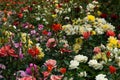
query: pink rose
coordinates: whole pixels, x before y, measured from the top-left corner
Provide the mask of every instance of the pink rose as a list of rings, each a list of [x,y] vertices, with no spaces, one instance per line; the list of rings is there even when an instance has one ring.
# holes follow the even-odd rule
[[[44,78],[49,76],[51,74],[49,73],[51,72],[46,71],[42,72],[42,73],[44,77]]]
[[[51,48],[56,46],[56,42],[54,38],[51,38],[47,41],[46,46],[49,48]]]
[[[69,44],[66,44],[66,43],[62,46],[65,48],[69,47]]]
[[[101,50],[99,47],[95,47],[93,51],[94,53],[98,53],[102,51]]]
[[[48,70],[49,71],[53,70],[52,69],[56,67],[56,61],[54,60],[50,59],[46,61],[45,66],[47,66]]]
[[[20,78],[19,80],[35,80],[37,79],[31,76],[27,76],[27,77]]]
[[[50,80],[61,80],[62,78],[62,76],[55,75],[51,75]]]

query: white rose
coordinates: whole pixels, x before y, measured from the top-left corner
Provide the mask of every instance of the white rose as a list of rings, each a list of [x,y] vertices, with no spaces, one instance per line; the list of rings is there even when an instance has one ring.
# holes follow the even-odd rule
[[[90,60],[88,63],[90,67],[92,67],[97,70],[97,69],[101,69],[100,70],[104,67],[103,66],[102,64],[97,62],[97,60]]]
[[[95,79],[98,80],[108,80],[106,77],[105,79],[106,75],[100,74],[98,75],[97,75]]]
[[[74,60],[76,60],[81,63],[83,62],[83,63],[87,62],[88,58],[88,57],[81,55],[76,55],[74,58]]]
[[[79,66],[79,62],[75,60],[71,60],[70,63],[69,67],[71,68],[69,69],[74,69],[78,67]]]
[[[80,77],[86,77],[87,75],[86,71],[82,71],[84,72],[79,72],[81,73],[77,75]]]

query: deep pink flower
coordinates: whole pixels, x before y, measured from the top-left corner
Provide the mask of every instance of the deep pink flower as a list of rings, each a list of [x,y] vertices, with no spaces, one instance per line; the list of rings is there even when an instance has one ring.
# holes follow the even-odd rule
[[[27,76],[27,77],[20,78],[19,80],[35,80],[37,79],[31,76]]]
[[[39,73],[38,72],[38,68],[36,64],[31,63],[30,62],[29,67],[27,67],[25,72],[30,75],[35,74]]]
[[[62,80],[62,76],[58,75],[51,75],[50,80]]]
[[[40,24],[38,26],[38,30],[42,30],[44,26]]]

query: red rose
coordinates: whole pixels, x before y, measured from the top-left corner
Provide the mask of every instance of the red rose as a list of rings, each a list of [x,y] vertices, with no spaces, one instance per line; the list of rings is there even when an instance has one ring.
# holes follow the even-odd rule
[[[111,53],[109,51],[106,53],[108,58],[109,58]]]
[[[60,72],[63,74],[66,73],[66,68],[60,68]]]
[[[19,21],[15,21],[14,20],[13,25],[18,26],[20,22]]]
[[[39,54],[39,49],[35,47],[31,48],[28,50],[28,53],[34,57]]]
[[[56,32],[60,30],[62,30],[62,28],[61,24],[54,24],[52,25],[52,29],[55,33]]]
[[[116,14],[112,14],[111,17],[111,19],[115,20],[119,18],[118,17]]]
[[[23,18],[23,14],[21,13],[19,13],[18,16],[19,18]]]
[[[111,74],[114,74],[116,72],[116,68],[113,66],[109,66],[109,70]]]
[[[60,51],[62,53],[68,53],[72,52],[72,51],[65,48],[61,48]]]
[[[9,51],[8,49],[8,54],[13,57],[19,57],[17,56],[19,55],[15,54],[15,50],[11,49]]]
[[[99,16],[101,16],[101,18],[107,18],[107,14],[103,13]]]
[[[2,46],[4,47],[0,48],[0,57],[4,57],[9,55],[13,57],[19,57],[17,56],[19,55],[15,54],[15,50],[13,49],[8,45],[5,45],[7,46]]]
[[[47,30],[43,30],[42,33],[43,35],[47,35],[48,33],[48,31]]]
[[[83,35],[84,39],[88,39],[90,36],[91,35],[90,32],[84,32]]]
[[[7,54],[5,48],[2,47],[0,50],[0,57],[4,57],[9,55]]]
[[[115,36],[115,35],[114,31],[110,30],[109,29],[106,33],[107,36]]]
[[[28,9],[31,13],[32,9],[33,11],[32,7],[28,7]]]

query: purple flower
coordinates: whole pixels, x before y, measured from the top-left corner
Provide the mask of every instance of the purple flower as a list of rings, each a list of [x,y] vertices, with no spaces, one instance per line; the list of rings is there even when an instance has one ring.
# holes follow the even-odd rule
[[[6,66],[4,64],[0,64],[0,68],[2,69],[6,69]]]
[[[22,47],[22,42],[18,42],[20,43],[14,43],[15,48]]]
[[[31,34],[36,34],[36,31],[35,30],[31,30]]]
[[[38,25],[38,30],[42,30],[44,26],[41,24]]]
[[[4,78],[1,74],[0,76],[0,79]]]
[[[28,67],[28,69],[27,67],[25,72],[30,75],[32,75],[32,71],[31,68]]]
[[[49,31],[47,35],[50,36],[53,34],[50,32]]]
[[[28,28],[29,23],[27,22],[21,25],[23,26],[21,27]]]
[[[21,58],[22,60],[24,56],[21,52],[19,55],[20,60]]]
[[[17,75],[18,73],[20,77],[25,77],[30,75],[26,74],[26,72],[22,70],[18,70],[20,71],[17,71]],[[16,73],[15,72],[15,74],[16,74]]]
[[[38,68],[36,64],[30,63],[29,67],[27,67],[25,72],[30,75],[32,75],[32,71],[33,72],[37,73],[38,72]]]

